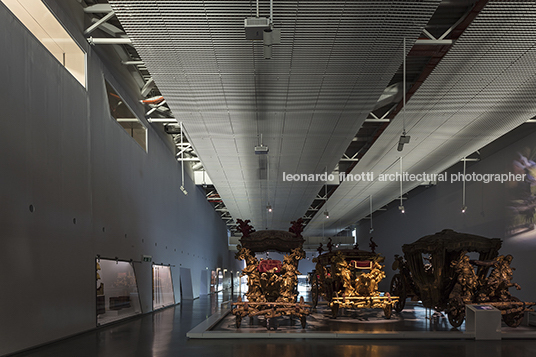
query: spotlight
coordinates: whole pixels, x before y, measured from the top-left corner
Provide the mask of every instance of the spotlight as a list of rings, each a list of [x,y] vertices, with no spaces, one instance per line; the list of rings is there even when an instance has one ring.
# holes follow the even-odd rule
[[[399,209],[401,212],[401,213],[405,213],[405,209],[403,205],[401,205],[400,204]]]
[[[374,229],[372,228],[370,228],[369,233],[373,233]]]
[[[406,144],[410,142],[410,136],[406,136],[405,133],[400,136],[400,137],[397,150],[400,151],[402,151],[404,146],[404,144]]]
[[[255,146],[255,154],[258,155],[268,154],[269,150],[269,148],[268,147],[261,144],[262,145]]]
[[[267,28],[269,29],[264,29],[263,38],[263,46],[264,58],[267,59],[271,59],[272,55],[272,45],[275,44],[280,44],[281,40],[280,41],[281,35],[281,29],[277,28],[278,29]]]
[[[272,208],[270,204],[269,203],[266,207],[266,208],[270,214],[272,212]]]
[[[327,220],[329,217],[329,212],[326,210],[324,213],[324,214]]]
[[[465,206],[462,206],[461,212],[464,213],[466,212],[467,208],[467,206],[463,205]]]

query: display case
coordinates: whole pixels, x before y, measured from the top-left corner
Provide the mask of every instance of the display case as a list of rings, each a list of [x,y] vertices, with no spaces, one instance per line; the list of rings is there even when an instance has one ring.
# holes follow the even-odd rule
[[[153,264],[153,310],[154,310],[170,306],[175,304],[174,291],[173,286],[172,275],[170,266],[161,265]]]
[[[101,325],[123,319],[141,313],[141,309],[136,276],[131,262],[116,260],[96,258],[96,305],[97,325]]]

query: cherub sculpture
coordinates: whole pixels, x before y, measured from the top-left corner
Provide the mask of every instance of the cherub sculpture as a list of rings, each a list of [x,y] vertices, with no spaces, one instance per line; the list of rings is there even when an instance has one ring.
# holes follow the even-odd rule
[[[238,251],[235,255],[235,258],[239,260],[246,260],[246,266],[243,270],[241,276],[248,276],[248,291],[246,295],[249,301],[265,301],[262,296],[261,283],[260,281],[261,279],[260,273],[258,269],[259,261],[251,251],[238,245]]]

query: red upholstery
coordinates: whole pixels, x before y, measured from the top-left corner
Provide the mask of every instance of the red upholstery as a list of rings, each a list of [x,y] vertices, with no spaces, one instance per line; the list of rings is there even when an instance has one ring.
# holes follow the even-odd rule
[[[281,272],[281,261],[277,260],[261,260],[258,267],[259,272],[268,272],[275,268],[277,269],[273,272]]]
[[[371,261],[367,260],[363,261],[357,261],[353,260],[352,262],[351,260],[351,265],[353,268],[360,269],[371,269],[372,266]]]

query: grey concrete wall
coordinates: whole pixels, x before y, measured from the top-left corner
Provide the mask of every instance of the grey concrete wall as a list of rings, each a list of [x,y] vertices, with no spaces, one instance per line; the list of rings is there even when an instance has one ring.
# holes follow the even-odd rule
[[[534,283],[534,272],[536,268],[536,232],[512,236],[505,234],[508,223],[506,204],[507,204],[507,188],[505,184],[498,183],[466,182],[466,204],[468,208],[465,214],[461,212],[462,202],[462,182],[438,182],[438,185],[427,188],[422,187],[408,193],[408,199],[404,201],[405,213],[401,214],[398,208],[399,201],[388,204],[388,211],[373,213],[374,241],[378,246],[375,250],[386,257],[385,270],[387,275],[380,285],[381,290],[388,291],[390,281],[395,272],[391,268],[395,254],[402,255],[402,245],[412,243],[422,237],[439,232],[444,229],[452,229],[459,232],[475,234],[490,238],[501,238],[503,242],[500,254],[511,254],[515,257],[512,266],[516,268],[513,279],[523,287],[521,291],[510,289],[512,294],[526,301],[534,301],[536,297],[536,287]],[[535,147],[536,135],[524,131],[535,131],[532,127],[524,127],[509,135],[482,151],[485,155],[481,161],[467,164],[467,173],[494,174],[511,171],[511,163],[518,149],[526,146]],[[369,220],[362,220],[358,227],[358,241],[361,249],[369,250],[370,224]],[[448,175],[463,172],[463,164],[460,163],[446,171]]]
[[[60,16],[71,16],[64,21],[87,53],[88,82],[87,90],[77,82],[19,22],[4,6],[0,3],[0,69],[2,81],[0,96],[5,103],[1,112],[0,144],[0,250],[3,254],[0,264],[0,355],[24,349],[94,328],[96,324],[95,275],[95,256],[140,261],[142,255],[151,255],[155,263],[171,264],[177,303],[180,299],[180,268],[191,269],[194,297],[200,294],[199,278],[203,270],[221,268],[235,269],[236,262],[228,252],[226,227],[190,178],[186,178],[187,197],[180,190],[181,172],[169,142],[162,132],[144,121],[148,128],[148,152],[144,151],[110,116],[105,94],[104,77],[112,83],[136,113],[142,118],[144,109],[137,101],[139,95],[127,72],[121,72],[121,65],[113,69],[101,55],[110,49],[90,48],[81,35],[82,16],[72,16],[77,10],[78,2],[48,1]],[[148,312],[152,310],[151,263],[134,263],[139,282],[142,311]]]

